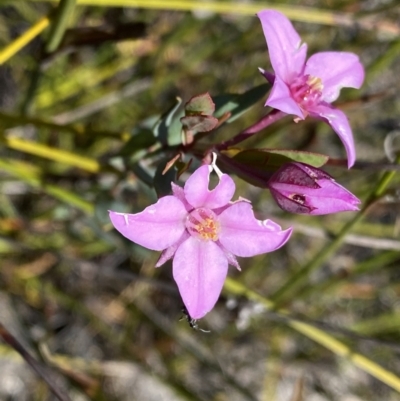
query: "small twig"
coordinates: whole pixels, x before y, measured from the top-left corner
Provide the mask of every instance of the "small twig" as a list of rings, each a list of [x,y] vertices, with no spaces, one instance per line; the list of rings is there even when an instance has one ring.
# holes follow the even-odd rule
[[[143,79],[126,85],[126,86],[121,89],[108,94],[88,104],[79,107],[73,110],[54,116],[52,120],[58,124],[68,124],[84,118],[94,114],[119,102],[126,98],[133,96],[149,88],[152,83],[151,79]]]
[[[287,114],[277,109],[274,109],[264,116],[258,121],[254,124],[244,130],[229,140],[222,143],[215,147],[219,150],[224,150],[237,144],[247,139],[257,133],[266,128],[275,122],[288,115]]]
[[[50,17],[46,16],[39,20],[39,21],[26,31],[19,37],[3,49],[0,52],[0,64],[3,64],[29,43],[45,29],[50,23]]]
[[[349,244],[372,249],[389,250],[400,250],[400,240],[392,238],[381,238],[377,237],[353,234],[347,234],[343,240],[343,243]],[[328,239],[332,237],[323,229],[306,224],[290,221],[290,223],[293,227],[295,232],[303,234],[310,237],[324,239]],[[274,218],[278,223],[289,224],[288,220],[278,218]]]
[[[367,336],[360,334],[353,330],[338,326],[322,321],[318,320],[310,319],[306,317],[292,314],[285,316],[280,314],[273,311],[267,311],[267,315],[268,319],[278,322],[281,322],[287,324],[291,320],[295,320],[307,324],[312,325],[322,330],[326,330],[335,333],[343,335],[349,339],[361,341],[369,342],[377,346],[382,346],[390,348],[393,351],[400,354],[400,345],[397,343],[383,340]]]
[[[48,40],[45,49],[47,53],[51,53],[57,49],[62,40],[67,27],[68,22],[75,7],[76,0],[60,0],[55,17],[53,19],[50,29]]]
[[[29,353],[13,335],[0,323],[0,337],[9,345],[16,351],[17,351],[21,356],[27,363],[36,373],[40,377],[46,382],[50,389],[57,398],[61,401],[71,401],[70,397],[58,387],[49,376],[49,374],[43,366],[29,354]]]
[[[389,163],[386,161],[378,162],[356,161],[352,168],[352,169],[361,170],[387,171],[400,171],[400,165],[398,164]],[[341,167],[348,169],[347,163],[347,159],[334,159],[330,158],[327,163],[327,165]]]

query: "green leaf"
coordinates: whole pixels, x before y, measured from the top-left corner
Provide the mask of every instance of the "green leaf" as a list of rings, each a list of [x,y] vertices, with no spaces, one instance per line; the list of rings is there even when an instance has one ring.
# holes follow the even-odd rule
[[[180,118],[184,116],[183,110],[179,110],[182,103],[182,99],[178,97],[176,99],[176,104],[169,110],[164,114],[160,118],[155,125],[153,129],[153,134],[162,144],[170,146],[174,146],[178,145],[182,143],[182,129],[180,121]]]
[[[131,165],[130,166],[131,171],[135,174],[138,179],[148,186],[151,187],[153,186],[153,176],[144,168],[143,168],[138,162]]]
[[[328,161],[329,157],[325,155],[308,152],[293,150],[257,149],[242,150],[233,148],[221,153],[223,157],[219,159],[225,168],[233,172],[246,181],[256,186],[265,188],[267,182],[273,173],[279,169],[282,165],[294,161],[309,164],[315,167],[321,167]]]
[[[148,129],[142,128],[129,139],[124,145],[120,152],[120,156],[127,157],[131,157],[139,151],[147,148],[155,144],[157,141],[152,131]]]
[[[282,157],[298,162],[305,163],[317,168],[321,167],[327,163],[329,159],[329,156],[322,154],[304,151],[279,149],[279,150],[270,149],[268,151],[272,156],[277,158]]]
[[[155,190],[156,190],[158,197],[165,196],[171,194],[172,189],[171,188],[171,182],[175,182],[177,179],[177,168],[174,164],[164,175],[163,172],[165,168],[170,161],[169,158],[161,161],[158,166],[153,181]]]
[[[215,109],[215,105],[209,93],[198,95],[193,97],[186,103],[185,107],[186,115],[199,115],[197,114],[209,116],[213,115]]]
[[[212,116],[185,116],[180,119],[184,129],[189,131],[193,134],[200,132],[208,132],[215,128],[218,124],[218,119]]]
[[[216,110],[214,116],[218,118],[222,117],[226,112],[231,112],[231,117],[227,121],[228,123],[232,122],[238,118],[252,106],[265,96],[270,88],[270,85],[265,83],[255,87],[246,92],[242,94],[226,94],[215,96],[213,99],[216,106]]]
[[[303,151],[293,150],[269,149],[253,149],[238,151],[236,149],[232,149],[231,155],[238,161],[245,163],[248,165],[257,166],[263,169],[266,168],[274,171],[284,164],[293,161],[305,163],[318,168],[324,165],[328,161],[329,157],[325,155],[321,154]]]

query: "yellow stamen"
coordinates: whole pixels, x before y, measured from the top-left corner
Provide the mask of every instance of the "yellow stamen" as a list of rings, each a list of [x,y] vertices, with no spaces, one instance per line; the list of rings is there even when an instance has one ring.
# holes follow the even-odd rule
[[[307,80],[307,84],[315,90],[322,91],[323,89],[323,85],[322,81],[319,77],[309,76],[309,77]]]

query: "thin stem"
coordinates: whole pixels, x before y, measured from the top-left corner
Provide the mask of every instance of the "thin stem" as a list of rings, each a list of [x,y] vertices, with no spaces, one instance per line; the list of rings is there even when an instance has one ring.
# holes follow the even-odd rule
[[[89,129],[82,124],[59,124],[46,120],[40,118],[27,116],[20,114],[11,114],[0,111],[0,120],[6,124],[8,128],[18,127],[29,124],[35,126],[36,128],[40,128],[71,133],[78,136],[92,136],[105,137],[115,139],[119,139],[125,142],[131,137],[131,133],[127,132],[100,131]]]
[[[300,288],[311,272],[315,270],[323,264],[342,244],[345,237],[356,224],[366,215],[370,208],[383,194],[396,173],[395,171],[387,171],[382,176],[375,189],[374,188],[364,204],[362,210],[358,213],[343,227],[338,235],[313,258],[306,264],[283,285],[271,298],[276,304],[280,304],[288,299],[289,295],[292,299],[299,288]],[[400,158],[399,156],[396,162],[400,163]]]
[[[0,65],[4,63],[8,60],[25,46],[29,43],[45,29],[49,26],[50,22],[50,18],[47,16],[39,20],[39,21],[26,31],[19,37],[3,49],[0,53]]]
[[[238,134],[234,137],[229,140],[224,142],[217,146],[217,150],[224,150],[237,144],[247,139],[256,133],[257,133],[266,128],[283,117],[287,116],[287,114],[279,110],[273,109],[271,112],[264,116],[257,122]]]
[[[35,66],[33,71],[31,72],[31,76],[29,86],[24,99],[21,106],[21,112],[22,116],[27,116],[31,111],[33,103],[35,98],[36,92],[39,86],[42,75],[42,71],[41,62],[38,62]]]
[[[75,7],[76,0],[60,0],[59,5],[55,11],[56,14],[52,17],[52,21],[50,27],[50,32],[45,47],[45,52],[48,54],[54,52],[58,48],[66,30],[68,21]],[[42,77],[43,63],[43,58],[44,54],[43,51],[35,68],[32,72],[32,75],[26,97],[22,103],[21,112],[24,115],[28,115],[30,112],[35,99],[36,93]]]
[[[75,6],[76,0],[60,0],[59,6],[58,6],[56,14],[51,25],[50,31],[45,51],[48,53],[51,53],[56,50],[59,46],[67,28],[68,22],[73,11]]]
[[[233,7],[231,2],[214,1],[200,2],[196,0],[191,1],[187,0],[85,0],[78,0],[77,3],[81,5],[86,5],[102,7],[130,7],[152,9],[159,9],[179,11],[191,11],[196,9],[210,11],[217,13],[230,14],[249,15],[253,16],[264,7],[265,9],[265,3],[261,2],[243,3],[238,3]],[[336,26],[343,25],[348,26],[354,23],[353,13],[333,12],[321,9],[291,5],[274,4],[274,9],[283,13],[289,18],[296,21],[309,22]],[[47,0],[46,1],[55,2],[58,0]],[[30,0],[31,2],[44,0]]]
[[[50,369],[48,369],[35,359],[25,348],[8,330],[4,325],[0,323],[0,336],[6,344],[10,346],[17,352],[21,355],[21,356],[32,369],[49,387],[52,392],[58,400],[63,401],[71,401],[71,399],[65,391],[59,387],[56,379],[53,374],[50,374]]]
[[[94,205],[72,192],[64,189],[56,185],[46,183],[42,178],[42,172],[35,165],[19,162],[16,160],[9,160],[0,158],[0,169],[26,183],[34,188],[38,188],[49,195],[59,200],[67,205],[75,207],[88,215],[93,215],[94,211]]]
[[[100,163],[96,160],[85,156],[81,156],[77,154],[52,147],[35,142],[15,137],[7,137],[3,139],[7,147],[18,151],[48,159],[58,163],[64,164],[82,169],[91,173],[96,173],[100,171]]]
[[[400,165],[391,163],[386,161],[378,162],[356,161],[354,165],[352,166],[352,170],[357,170],[389,171],[400,171]],[[346,170],[348,167],[348,163],[347,159],[337,159],[329,158],[326,165],[345,168]]]
[[[289,316],[288,311],[283,309],[277,310],[277,306],[274,302],[251,290],[239,282],[228,277],[225,282],[224,289],[229,293],[246,297],[247,299],[252,300],[261,304],[268,310],[272,309],[285,318],[283,321],[290,327],[323,346],[335,354],[350,360],[353,364],[389,386],[400,393],[400,378],[393,373],[387,370],[361,354],[353,350],[347,345],[324,331],[309,324],[296,319]]]

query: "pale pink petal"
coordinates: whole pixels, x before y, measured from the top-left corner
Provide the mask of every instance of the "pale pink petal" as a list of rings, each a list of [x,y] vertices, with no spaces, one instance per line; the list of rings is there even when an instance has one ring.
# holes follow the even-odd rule
[[[310,197],[307,196],[307,202],[313,209],[310,215],[321,215],[340,212],[343,211],[355,211],[359,210],[358,205],[361,203],[360,200],[344,187],[332,180],[323,179],[318,181],[321,188],[319,191],[314,191]],[[312,191],[306,191],[306,195]],[[322,194],[318,196],[320,192]]]
[[[182,243],[191,236],[190,235],[186,230],[182,235],[180,239],[175,243],[163,251],[160,256],[155,266],[156,268],[161,266],[173,257],[177,249],[180,245]]]
[[[307,61],[304,73],[321,79],[323,85],[322,98],[325,102],[330,103],[334,101],[338,98],[341,88],[345,87],[360,88],[364,79],[364,69],[357,55],[347,52],[321,52],[313,55]]]
[[[224,253],[228,261],[228,264],[235,267],[237,270],[241,271],[241,268],[239,263],[235,255],[234,255],[222,246],[222,244],[218,241],[217,240],[217,244],[221,249]]]
[[[172,182],[171,181],[171,186],[173,194],[176,197],[183,203],[185,207],[188,212],[192,210],[193,208],[187,201],[185,196],[184,189],[181,187]]]
[[[162,250],[169,247],[179,240],[185,230],[185,223],[187,212],[183,204],[175,196],[166,196],[159,199],[157,203],[148,207],[141,212],[136,214],[131,214],[109,211],[111,221],[114,227],[124,236],[130,240],[144,247],[154,250]]]
[[[208,188],[209,184],[209,176],[213,166],[207,165],[203,165],[194,172],[188,179],[184,187],[184,191],[186,199],[192,206],[196,208],[203,207],[211,209],[218,208],[226,205],[231,199],[235,191],[235,185],[233,179],[226,174],[222,174],[219,182],[215,188],[211,192]]]
[[[235,255],[244,257],[248,257],[276,250],[285,244],[291,235],[292,229],[282,230],[279,225],[269,220],[261,221],[256,219],[253,213],[251,204],[244,202],[239,202],[234,204],[223,212],[218,218],[220,226],[219,240],[224,247]]]
[[[307,45],[301,43],[301,39],[288,18],[279,12],[272,10],[263,10],[257,14],[261,22],[264,34],[268,47],[271,64],[274,70],[275,74],[279,76],[284,81],[289,84],[295,77],[303,72],[307,50]]]
[[[213,308],[217,301],[221,292],[227,274],[228,266],[228,261],[223,252],[215,242],[209,241],[200,241],[192,236],[180,245],[175,254],[173,261],[173,276],[178,286],[184,304],[189,314],[193,319],[197,319],[201,318],[205,315]]]
[[[355,161],[356,157],[355,146],[352,131],[347,118],[345,114],[341,110],[337,109],[330,105],[326,104],[319,104],[309,111],[312,116],[327,122],[338,135],[342,142],[345,148],[347,153],[348,163],[348,168],[352,167]]]
[[[275,80],[268,99],[267,100],[265,105],[282,111],[288,114],[295,115],[302,119],[306,118],[305,117],[297,102],[293,98],[291,94],[290,90],[286,83],[283,82],[282,79],[277,76],[276,75]]]

